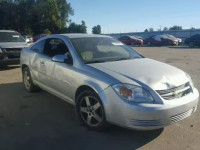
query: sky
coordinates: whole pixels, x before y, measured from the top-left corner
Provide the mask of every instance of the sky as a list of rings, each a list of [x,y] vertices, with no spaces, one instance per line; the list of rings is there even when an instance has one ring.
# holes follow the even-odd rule
[[[188,29],[192,27],[196,28],[200,28],[200,0],[67,0],[68,3],[71,3],[71,5],[74,10],[74,15],[69,18],[74,22],[79,23],[83,20],[85,21],[88,28],[88,33],[91,33],[92,27],[97,25],[101,25],[102,29],[102,33],[112,33],[135,32],[143,32],[147,28],[154,28],[154,30],[161,29],[165,27],[171,27],[174,25],[181,25],[184,29]]]

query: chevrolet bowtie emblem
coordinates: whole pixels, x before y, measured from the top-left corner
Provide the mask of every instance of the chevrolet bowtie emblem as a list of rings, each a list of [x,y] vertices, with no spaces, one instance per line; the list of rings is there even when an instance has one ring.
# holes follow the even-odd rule
[[[174,94],[176,98],[177,97],[178,99],[179,95],[179,92],[177,91],[173,91],[173,96]]]

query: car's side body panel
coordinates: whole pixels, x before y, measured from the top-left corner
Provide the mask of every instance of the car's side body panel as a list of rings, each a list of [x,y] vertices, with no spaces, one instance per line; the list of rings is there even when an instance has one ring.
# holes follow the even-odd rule
[[[55,95],[73,104],[75,104],[75,95],[78,88],[84,85],[91,87],[92,89],[98,93],[102,91],[110,85],[117,83],[119,83],[119,81],[104,73],[92,67],[83,65],[75,51],[74,52],[73,47],[70,42],[69,39],[63,36],[57,35],[59,36],[50,36],[53,38],[61,38],[66,44],[72,56],[73,60],[73,65],[70,65],[65,63],[53,62],[50,57],[44,55],[36,52],[32,50],[29,48],[24,49],[21,53],[21,65],[25,64],[29,67],[32,77],[33,82],[37,85]],[[103,75],[105,78],[101,79]]]

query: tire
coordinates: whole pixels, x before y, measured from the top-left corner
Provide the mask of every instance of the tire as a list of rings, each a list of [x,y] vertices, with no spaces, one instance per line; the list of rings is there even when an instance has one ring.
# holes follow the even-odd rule
[[[103,106],[103,105],[98,95],[94,92],[90,90],[85,90],[87,91],[84,91],[77,97],[76,102],[76,112],[81,123],[82,123],[88,128],[94,130],[99,130],[101,131],[106,129],[108,125],[106,121],[105,112]]]
[[[33,92],[38,91],[39,88],[33,84],[33,82],[31,76],[30,71],[28,67],[25,67],[22,72],[23,74],[23,82],[25,87],[28,92]]]
[[[168,45],[169,43],[169,46],[174,46],[173,42],[171,41],[169,41]]]

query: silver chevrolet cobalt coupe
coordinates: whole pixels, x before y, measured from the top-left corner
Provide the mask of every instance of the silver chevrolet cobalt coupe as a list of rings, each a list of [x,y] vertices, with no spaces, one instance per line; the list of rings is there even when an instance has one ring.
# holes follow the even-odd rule
[[[196,111],[199,95],[198,91],[193,85],[192,81],[189,75],[183,71],[175,67],[142,56],[131,48],[108,36],[99,35],[77,34],[62,34],[48,36],[38,41],[30,47],[24,49],[21,53],[21,67],[23,75],[23,81],[26,89],[30,92],[37,90],[39,87],[74,105],[76,109],[77,115],[82,123],[86,125],[88,128],[97,130],[104,129],[108,123],[115,124],[124,127],[142,130],[150,130],[160,128],[174,123],[186,118]]]

